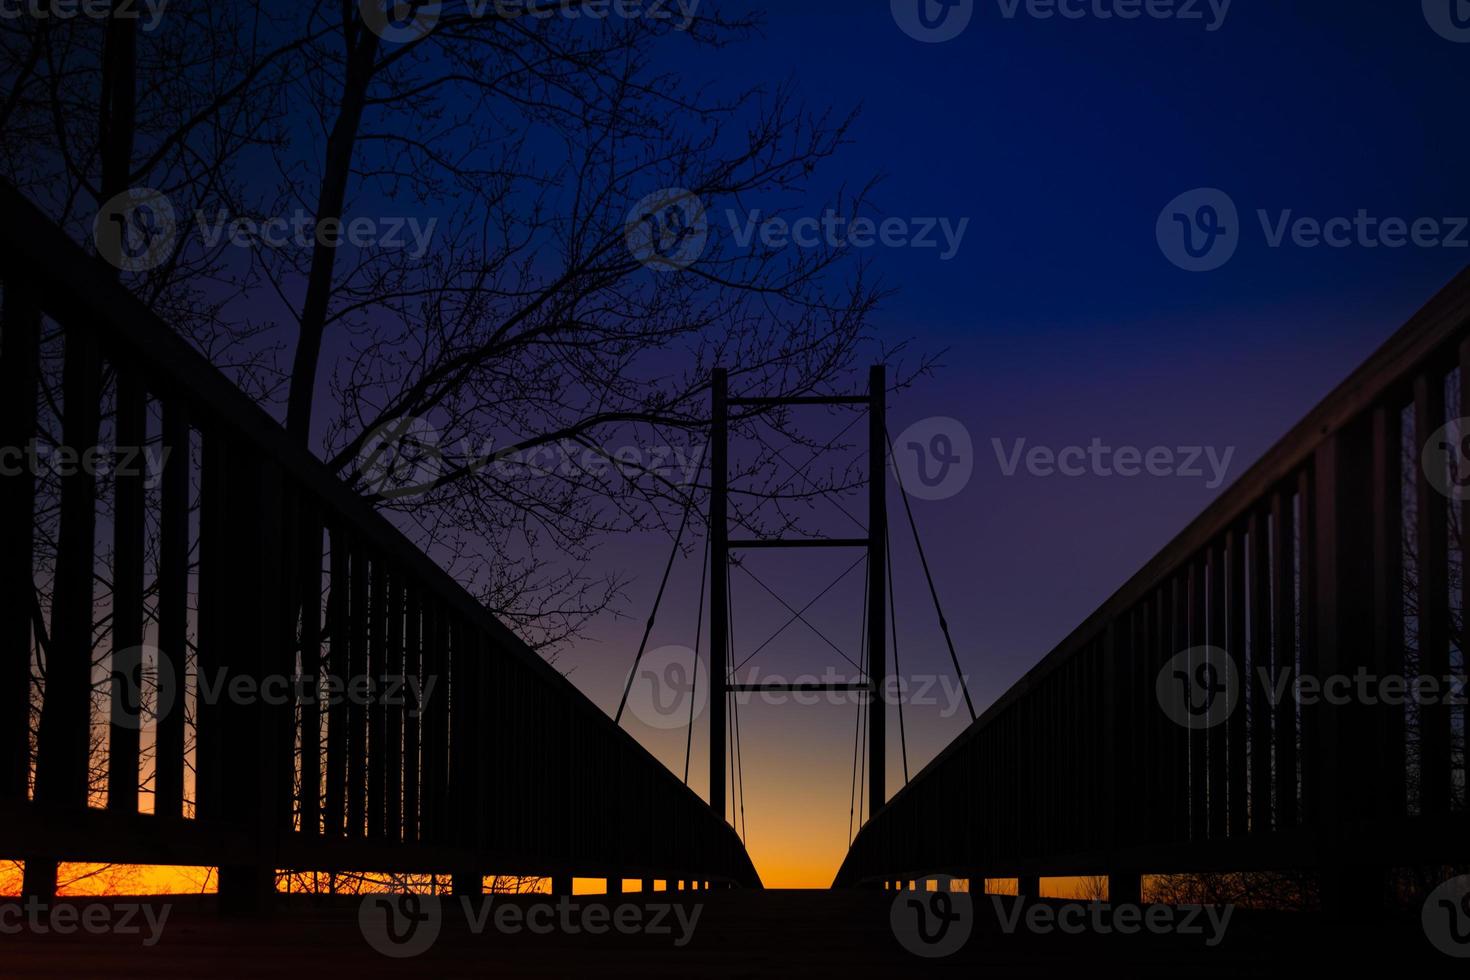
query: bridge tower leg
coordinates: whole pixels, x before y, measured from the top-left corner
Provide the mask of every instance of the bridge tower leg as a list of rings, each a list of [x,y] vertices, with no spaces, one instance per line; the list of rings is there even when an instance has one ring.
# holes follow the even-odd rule
[[[715,368],[712,378],[711,488],[709,524],[710,547],[710,655],[709,744],[709,800],[711,808],[724,819],[726,815],[726,721],[729,619],[728,592],[728,374],[725,368]]]
[[[869,485],[868,608],[867,638],[869,654],[868,674],[872,688],[869,693],[869,817],[874,816],[886,804],[886,703],[884,697],[886,674],[886,626],[887,513],[886,372],[880,364],[869,369],[869,451],[870,481]]]

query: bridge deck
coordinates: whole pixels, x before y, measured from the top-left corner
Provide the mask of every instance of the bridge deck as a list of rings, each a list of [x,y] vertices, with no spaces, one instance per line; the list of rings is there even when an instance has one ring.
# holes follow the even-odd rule
[[[645,909],[649,903],[676,902],[703,906],[690,941],[681,949],[673,944],[681,929],[671,915],[672,935],[507,935],[490,926],[477,936],[460,915],[446,915],[437,942],[415,959],[390,959],[369,948],[359,928],[357,899],[286,899],[276,917],[266,922],[220,920],[210,898],[154,899],[174,903],[160,943],[143,949],[138,936],[0,935],[0,972],[9,977],[146,975],[151,977],[452,975],[710,977],[903,975],[917,970],[1011,977],[1104,976],[1235,977],[1317,972],[1333,961],[1374,964],[1389,954],[1396,969],[1421,966],[1442,971],[1451,961],[1429,948],[1416,920],[1381,921],[1369,926],[1335,926],[1311,916],[1236,912],[1219,947],[1208,948],[1200,937],[1003,934],[989,897],[977,896],[974,931],[964,949],[949,958],[925,962],[901,948],[888,925],[892,893],[844,891],[736,891],[623,896],[625,901]],[[495,903],[521,906],[558,901],[546,895],[495,898]],[[608,904],[605,896],[577,896],[578,905]]]

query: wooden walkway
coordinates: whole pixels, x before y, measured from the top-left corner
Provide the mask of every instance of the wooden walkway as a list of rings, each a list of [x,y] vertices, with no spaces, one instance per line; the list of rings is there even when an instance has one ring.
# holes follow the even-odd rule
[[[276,916],[267,922],[220,920],[210,898],[154,899],[174,903],[159,943],[144,949],[138,936],[70,936],[0,935],[0,974],[9,977],[296,977],[440,976],[577,977],[588,975],[663,977],[905,976],[918,973],[1000,977],[1132,976],[1141,977],[1241,977],[1317,973],[1336,964],[1351,964],[1373,976],[1375,964],[1391,965],[1396,975],[1441,976],[1455,969],[1455,961],[1429,948],[1416,917],[1364,926],[1334,926],[1310,916],[1236,912],[1221,944],[1209,949],[1200,937],[1002,934],[988,897],[978,896],[973,931],[966,946],[950,958],[918,959],[898,944],[888,922],[893,893],[866,891],[736,891],[623,896],[651,918],[650,902],[703,906],[688,944],[675,946],[682,927],[671,913],[668,935],[507,935],[490,926],[476,935],[460,915],[446,915],[436,942],[419,957],[392,960],[371,949],[360,930],[357,899],[284,899]],[[555,904],[550,896],[497,897],[496,905]],[[583,907],[609,904],[606,896],[579,896],[570,900]]]

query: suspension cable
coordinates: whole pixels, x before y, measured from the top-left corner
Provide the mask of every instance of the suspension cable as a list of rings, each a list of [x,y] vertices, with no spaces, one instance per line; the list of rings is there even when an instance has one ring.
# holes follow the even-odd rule
[[[707,534],[705,540],[704,558],[701,563],[701,575],[697,613],[697,621],[693,655],[691,687],[689,697],[690,705],[689,720],[686,729],[686,756],[683,779],[684,785],[688,785],[695,707],[697,692],[697,681],[699,661],[699,652],[702,634],[703,611],[712,535]]]
[[[741,744],[739,720],[739,694],[731,691],[734,708],[732,712],[735,733],[734,744],[738,788],[739,814],[742,842],[748,846],[748,823],[745,811],[745,797],[743,785],[743,754]],[[735,650],[734,616],[730,614],[727,618],[727,623],[730,651]],[[727,608],[733,610],[733,589],[729,577],[726,575],[727,597]],[[731,680],[727,674],[727,683]]]
[[[686,501],[685,509],[668,558],[649,618],[646,624],[633,666],[628,676],[615,718],[615,724],[620,724],[639,665],[647,647],[675,560],[679,553],[681,541],[693,508],[693,494]],[[702,472],[709,447],[706,443],[697,472]]]
[[[898,696],[898,715],[905,786],[909,784],[909,771],[907,755],[904,710],[903,676],[900,668],[898,633],[896,621],[897,604],[895,594],[891,542],[885,528],[885,535],[888,587],[888,609],[893,650],[894,674],[897,679],[896,691]]]
[[[922,543],[913,514],[908,494],[903,482],[899,467],[894,466],[895,475],[900,491],[908,521],[942,631],[945,638],[951,660],[973,722],[977,717],[965,677],[960,666],[948,623],[942,609],[936,586]],[[896,459],[891,434],[884,428],[890,458]]]
[[[866,698],[860,696],[857,705],[852,773],[852,783],[850,795],[849,828],[849,845],[850,847],[854,836],[854,820],[857,802],[859,755],[865,715]],[[863,613],[860,623],[866,623],[869,598],[869,578],[865,573],[864,582]],[[866,657],[866,629],[862,629],[863,638],[860,644],[862,657]],[[864,554],[864,561],[868,556]]]

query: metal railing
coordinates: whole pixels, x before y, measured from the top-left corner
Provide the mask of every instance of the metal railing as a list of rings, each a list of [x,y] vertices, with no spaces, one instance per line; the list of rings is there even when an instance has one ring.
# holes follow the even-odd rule
[[[760,885],[733,828],[356,495],[8,185],[0,185],[4,321],[0,344],[0,446],[23,447],[38,437],[42,336],[64,347],[58,414],[63,446],[94,446],[103,414],[118,446],[143,445],[153,418],[166,458],[157,495],[146,494],[140,477],[117,470],[99,522],[99,479],[80,470],[61,477],[53,566],[36,566],[37,479],[30,471],[0,478],[0,827],[0,852],[42,869],[56,860],[218,866],[222,890],[248,899],[268,891],[275,869],[456,874],[472,887],[485,874],[666,878]],[[205,698],[197,679],[298,677],[417,678],[432,697],[336,699]],[[188,679],[161,687],[156,722],[144,726],[135,689],[145,631],[145,595],[162,678]],[[93,709],[99,665],[111,675],[111,725]],[[110,597],[99,609],[93,585],[98,563],[109,565]],[[139,787],[151,770],[152,813],[139,813]],[[32,681],[33,649],[43,637],[43,686]],[[97,650],[93,630],[105,615],[108,651]]]
[[[1297,679],[1450,677],[1463,686],[1467,620],[1463,494],[1444,487],[1466,466],[1466,447],[1431,443],[1447,420],[1470,413],[1470,276],[1463,272],[1163,550],[937,757],[861,829],[837,877],[837,885],[888,883],[939,873],[965,877],[1017,878],[1033,889],[1037,876],[1110,875],[1116,892],[1135,894],[1139,875],[1293,869],[1321,875],[1325,891],[1371,893],[1391,868],[1470,858],[1465,809],[1464,708],[1435,699],[1408,706],[1371,698],[1267,697],[1260,671],[1293,689]],[[1166,692],[1174,682],[1204,683],[1180,724],[1165,711]]]

